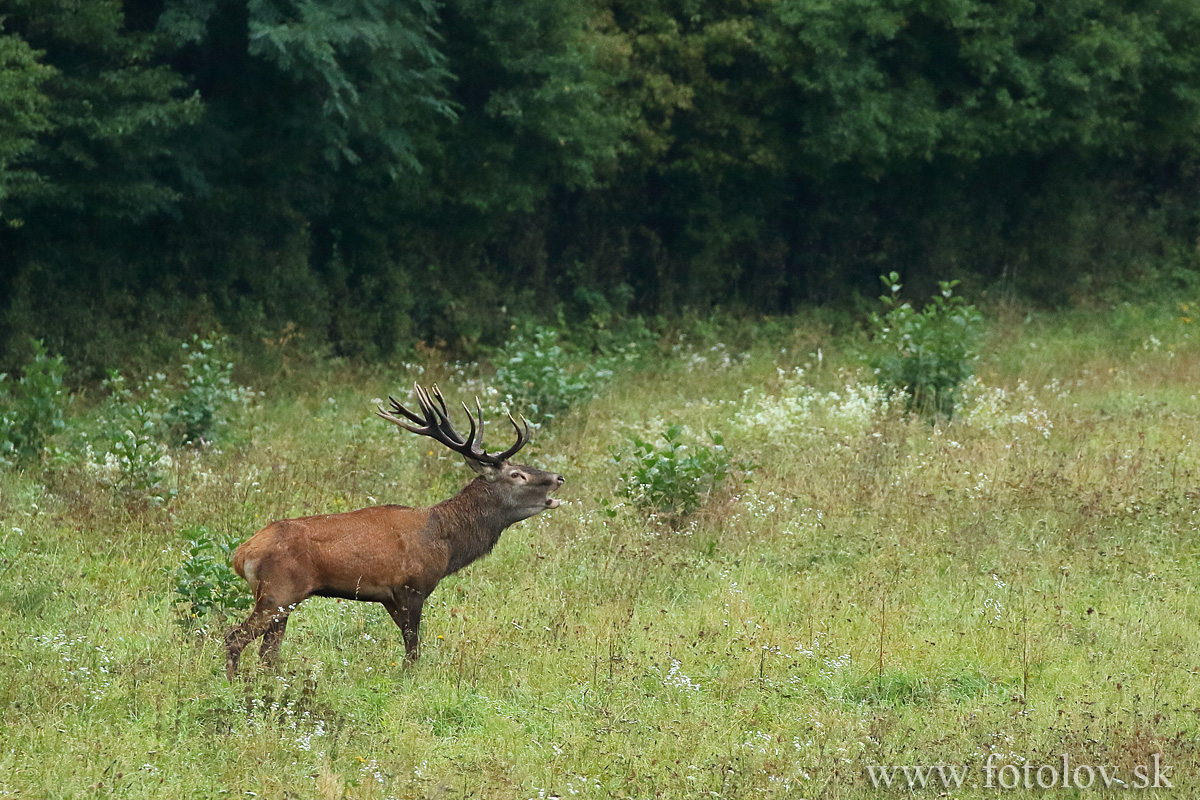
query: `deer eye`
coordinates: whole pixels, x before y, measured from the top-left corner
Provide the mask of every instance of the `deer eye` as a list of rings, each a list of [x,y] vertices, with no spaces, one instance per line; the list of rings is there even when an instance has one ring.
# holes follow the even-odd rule
[[[510,477],[514,479],[518,479],[523,477],[522,473],[518,471],[514,471],[510,473]]]

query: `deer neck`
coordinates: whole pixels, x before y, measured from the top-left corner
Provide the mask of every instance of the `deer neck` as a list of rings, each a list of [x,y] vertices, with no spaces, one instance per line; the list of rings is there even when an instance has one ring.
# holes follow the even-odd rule
[[[506,516],[490,485],[482,478],[476,478],[457,495],[432,507],[431,511],[437,535],[449,545],[450,560],[446,574],[456,572],[491,551],[505,528],[513,524]]]

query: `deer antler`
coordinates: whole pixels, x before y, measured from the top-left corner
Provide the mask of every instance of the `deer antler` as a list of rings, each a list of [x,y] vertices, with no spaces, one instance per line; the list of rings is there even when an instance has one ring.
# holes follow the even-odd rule
[[[377,411],[378,416],[411,432],[432,438],[451,450],[469,459],[497,467],[514,455],[528,443],[531,436],[528,423],[522,416],[523,430],[510,413],[508,417],[518,435],[515,444],[501,453],[489,454],[483,448],[482,441],[483,421],[482,410],[477,397],[478,420],[464,403],[462,404],[470,423],[470,430],[465,440],[455,429],[449,417],[446,401],[435,383],[431,394],[418,384],[414,385],[422,417],[410,411],[394,398],[389,396],[392,409],[419,427],[414,427],[380,407]]]

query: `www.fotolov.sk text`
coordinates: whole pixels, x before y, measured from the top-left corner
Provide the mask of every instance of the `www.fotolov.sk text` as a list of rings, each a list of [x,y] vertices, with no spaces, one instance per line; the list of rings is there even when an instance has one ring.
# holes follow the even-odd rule
[[[1057,761],[1041,764],[1027,762],[1023,764],[999,763],[999,758],[994,753],[981,763],[977,781],[967,782],[972,772],[970,765],[869,765],[867,769],[874,788],[916,789],[921,788],[961,788],[965,785],[975,788],[1046,790],[1058,788],[1083,789],[1130,788],[1135,789],[1174,788],[1169,778],[1172,767],[1161,763],[1161,754],[1154,754],[1149,764],[1137,764],[1129,771],[1110,765],[1074,764],[1065,753]]]

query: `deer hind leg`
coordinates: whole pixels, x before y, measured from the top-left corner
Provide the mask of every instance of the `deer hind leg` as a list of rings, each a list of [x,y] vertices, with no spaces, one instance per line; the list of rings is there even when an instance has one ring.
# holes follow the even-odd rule
[[[227,680],[232,681],[236,678],[239,658],[245,647],[258,637],[271,634],[270,638],[264,639],[263,653],[277,649],[286,625],[286,619],[293,606],[286,606],[271,598],[263,596],[259,598],[254,608],[245,622],[232,628],[226,635],[227,658],[226,663]]]
[[[419,657],[419,630],[424,601],[424,597],[414,594],[406,594],[382,603],[402,632],[406,650],[406,658],[410,661],[416,661]]]
[[[259,651],[260,660],[269,667],[273,667],[277,663],[281,644],[283,639],[290,611],[286,610],[272,621],[263,636],[263,641]]]

